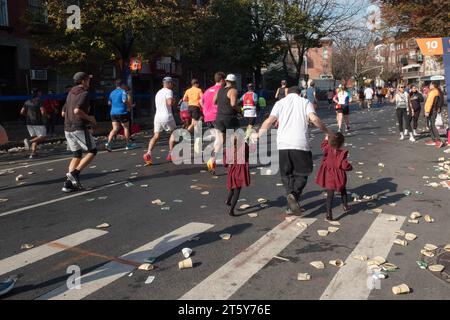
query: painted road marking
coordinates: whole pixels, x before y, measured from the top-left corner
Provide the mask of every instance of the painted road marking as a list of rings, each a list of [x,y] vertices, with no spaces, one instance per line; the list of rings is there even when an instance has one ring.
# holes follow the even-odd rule
[[[69,290],[66,285],[60,287],[38,298],[38,300],[79,300],[93,293],[136,269],[136,267],[126,264],[118,263],[113,261],[108,263],[101,267],[81,277],[81,289]],[[143,263],[149,257],[157,257],[179,246],[190,239],[207,230],[215,226],[214,225],[201,223],[190,223],[177,229],[122,256],[121,259]]]
[[[106,189],[115,186],[126,183],[128,181],[121,181],[123,182],[119,182],[112,184],[111,184],[90,190],[82,192],[59,198],[43,202],[12,210],[1,213],[0,212],[0,217],[1,217],[28,210],[35,208],[44,206],[50,204],[60,202],[69,199],[82,196],[88,194]]]
[[[104,235],[108,233],[107,231],[92,229],[86,229],[62,238],[10,257],[0,261],[0,275],[2,275],[36,262],[63,251],[67,249],[63,247],[69,248],[77,246],[83,243]]]
[[[368,279],[370,275],[367,270],[367,263],[358,261],[351,257],[355,255],[365,255],[371,258],[380,256],[386,259],[391,249],[396,238],[395,231],[401,228],[406,217],[397,216],[397,222],[387,220],[392,215],[380,214],[375,220],[346,261],[346,265],[340,268],[320,298],[322,300],[365,300],[369,297],[371,290],[368,284]]]
[[[278,254],[306,229],[296,225],[301,221],[310,225],[316,221],[316,219],[303,219],[297,218],[290,222],[286,220],[267,233],[256,242],[235,257],[203,281],[180,298],[182,300],[223,300],[228,299],[255,274],[265,266],[272,258]]]

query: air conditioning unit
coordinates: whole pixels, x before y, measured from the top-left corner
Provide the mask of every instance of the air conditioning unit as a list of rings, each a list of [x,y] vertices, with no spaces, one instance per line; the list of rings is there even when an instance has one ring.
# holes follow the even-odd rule
[[[30,74],[31,80],[41,80],[46,81],[47,79],[47,70],[30,70]]]

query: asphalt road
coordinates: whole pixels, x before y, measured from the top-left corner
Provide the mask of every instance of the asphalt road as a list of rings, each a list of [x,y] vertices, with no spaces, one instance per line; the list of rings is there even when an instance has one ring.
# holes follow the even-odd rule
[[[239,212],[240,216],[232,218],[225,213],[226,177],[224,168],[218,168],[217,179],[206,173],[203,165],[173,165],[164,161],[168,149],[163,140],[154,151],[155,166],[142,167],[143,148],[131,151],[117,150],[112,153],[101,152],[81,178],[88,192],[68,195],[60,192],[69,156],[62,145],[44,146],[40,160],[28,161],[24,153],[0,156],[0,198],[9,200],[0,203],[0,279],[11,274],[20,275],[15,289],[1,299],[206,299],[213,298],[236,299],[449,299],[450,285],[416,264],[422,247],[428,243],[439,246],[450,243],[449,189],[426,187],[424,176],[430,176],[429,181],[438,181],[434,166],[438,166],[438,158],[447,156],[443,151],[424,145],[424,138],[415,143],[398,140],[393,106],[369,110],[353,110],[351,117],[352,125],[346,141],[354,169],[349,175],[348,192],[366,196],[378,195],[380,199],[354,203],[352,212],[343,216],[339,195],[335,199],[335,216],[340,217],[340,230],[322,238],[316,232],[331,225],[325,221],[325,197],[312,176],[305,191],[302,204],[306,211],[302,218],[294,217],[293,221],[286,220],[284,191],[279,176],[261,175],[256,165],[252,169],[252,185],[242,191],[240,204],[249,204],[250,208]],[[379,255],[400,268],[372,290],[367,289],[366,280],[369,276],[365,263],[351,258],[354,254]],[[73,264],[81,269],[81,290],[67,290],[66,282],[70,275],[66,271]],[[404,247],[394,244],[394,231],[399,229],[416,234],[417,238]],[[316,170],[320,164],[322,134],[313,129],[312,145]],[[181,248],[193,248],[193,268],[179,271],[178,264],[183,258]],[[435,223],[427,223],[421,218],[419,224],[408,223],[409,216],[414,210],[435,218]],[[402,283],[408,284],[412,290],[410,294],[394,296],[391,288]],[[135,270],[147,257],[156,257],[153,271]],[[334,125],[334,112],[323,110],[318,114],[330,125]],[[325,263],[325,270],[315,270],[309,263],[318,259]],[[327,263],[335,258],[347,262],[341,269]],[[297,281],[297,273],[310,273],[311,281]],[[143,135],[136,141],[142,146],[147,145],[148,137]],[[262,208],[258,202],[259,198],[268,199],[268,207]],[[95,226],[105,222],[111,226],[103,231]],[[166,202],[162,207],[151,203],[156,198]],[[231,240],[222,240],[220,234],[231,233]],[[32,244],[35,248],[26,250],[21,249],[22,244]],[[381,214],[367,212],[374,208],[384,209]],[[150,275],[156,277],[150,284],[144,283]],[[308,223],[307,229],[296,224],[301,221]],[[24,180],[16,182],[18,174],[24,175]],[[258,217],[252,218],[246,214],[257,212]],[[406,189],[413,191],[409,197],[403,193]],[[393,214],[398,221],[387,221]],[[201,190],[191,189],[192,185],[199,186]],[[279,260],[275,255],[289,260]]]

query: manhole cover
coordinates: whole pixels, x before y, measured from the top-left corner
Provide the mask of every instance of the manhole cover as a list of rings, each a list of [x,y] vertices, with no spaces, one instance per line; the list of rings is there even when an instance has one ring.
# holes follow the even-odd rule
[[[433,272],[427,269],[430,273],[439,278],[443,280],[447,283],[450,284],[450,252],[444,250],[443,246],[440,246],[435,252],[435,256],[430,258],[422,255],[421,257],[422,261],[424,261],[429,265],[439,264],[444,266],[446,268],[441,272]]]

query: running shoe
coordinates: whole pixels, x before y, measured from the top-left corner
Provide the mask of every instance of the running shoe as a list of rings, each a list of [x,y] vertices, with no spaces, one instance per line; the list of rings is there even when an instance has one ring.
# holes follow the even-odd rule
[[[436,142],[432,140],[428,140],[430,141],[425,142],[425,145],[430,146],[436,146]]]
[[[300,206],[297,200],[293,194],[289,194],[287,197],[287,199],[288,205],[291,210],[294,214],[300,214],[301,211]]]
[[[445,144],[441,141],[437,141],[435,145],[437,149],[438,148],[441,148],[445,146]]]
[[[415,140],[414,136],[410,136],[409,141],[412,142],[416,142],[416,138]]]
[[[143,158],[147,166],[151,166],[153,163],[151,155],[149,153],[145,153],[147,154],[144,154]]]
[[[135,144],[133,143],[128,143],[126,147],[126,150],[133,150],[139,147]]]
[[[34,159],[38,156],[35,154],[31,154],[29,157],[29,159]]]
[[[105,144],[105,148],[108,152],[112,152],[113,150],[112,151],[112,147],[111,143],[107,143]]]
[[[9,292],[14,288],[16,281],[17,283],[17,278],[16,276],[12,276],[0,282],[0,296],[3,295],[7,294]]]
[[[26,137],[23,142],[24,142],[24,146],[26,150],[30,150],[30,142]]]
[[[75,172],[70,172],[66,174],[67,179],[70,180],[70,181],[74,187],[79,189],[83,188],[81,186],[79,174],[80,174],[79,171],[73,171]]]
[[[172,158],[171,153],[169,153],[166,158],[166,161],[171,162],[172,162]]]
[[[66,180],[64,183],[62,190],[62,192],[69,193],[74,192],[72,191],[76,191],[76,188],[75,188],[70,180]]]

